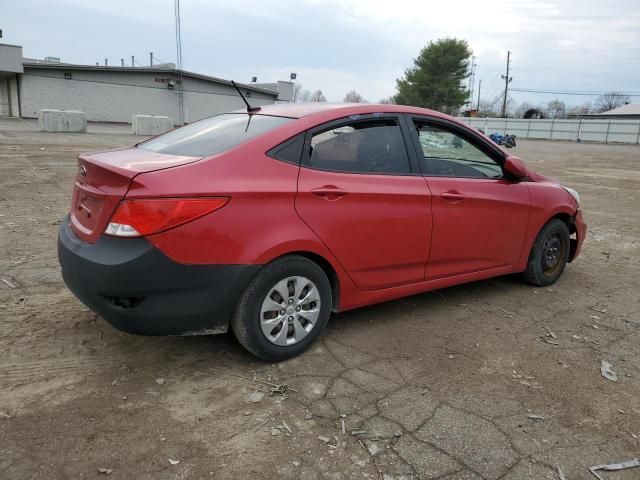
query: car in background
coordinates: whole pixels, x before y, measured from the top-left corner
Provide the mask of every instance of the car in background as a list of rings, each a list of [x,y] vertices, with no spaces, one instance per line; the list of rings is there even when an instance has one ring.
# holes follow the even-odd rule
[[[271,362],[300,354],[319,336],[332,313],[472,281],[521,272],[529,283],[540,286],[553,284],[579,252],[586,232],[577,192],[539,174],[468,125],[446,115],[421,108],[392,105],[277,104],[214,116],[125,148],[79,156],[70,213],[62,222],[57,243],[63,277],[71,292],[115,327],[129,333],[155,335],[194,335],[226,332],[230,328],[246,350]]]

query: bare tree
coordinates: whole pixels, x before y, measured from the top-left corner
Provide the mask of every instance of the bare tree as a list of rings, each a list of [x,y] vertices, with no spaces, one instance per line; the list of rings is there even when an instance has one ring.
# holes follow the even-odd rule
[[[517,118],[523,118],[526,112],[535,107],[530,103],[525,101],[520,104],[515,110],[514,115]]]
[[[554,119],[559,119],[566,118],[566,104],[562,101],[556,99],[547,103],[546,111],[548,116],[546,117]]]
[[[348,92],[345,96],[343,100],[343,102],[348,103],[368,103],[368,101],[364,99],[364,97],[360,94],[354,90]]]
[[[503,96],[504,95],[500,94],[492,99],[486,100],[481,100],[479,109],[478,114],[479,117],[501,117],[501,109]],[[515,103],[513,99],[509,98],[507,105],[507,116],[512,116],[511,112],[512,112]]]
[[[630,103],[631,100],[629,96],[618,92],[608,92],[598,97],[595,103],[597,112],[603,112],[611,110],[617,108],[626,104]]]
[[[300,83],[294,82],[293,85],[293,93],[292,100],[294,103],[298,102],[298,99],[300,95],[302,88],[302,84]]]
[[[300,91],[296,97],[296,103],[306,103],[310,102],[311,94],[311,92],[307,89],[303,89],[305,90],[300,90]]]
[[[505,112],[507,117],[511,117],[512,118],[514,117],[514,113],[516,106],[516,102],[513,98],[509,96],[506,104],[506,108]],[[502,98],[504,98],[504,95],[501,95]]]
[[[481,100],[478,111],[478,117],[499,117],[501,114],[498,102],[492,101],[485,101]]]
[[[586,115],[592,113],[593,113],[593,106],[590,101],[583,104],[571,107],[567,113],[569,117],[582,115]]]
[[[391,96],[387,98],[384,98],[379,101],[379,104],[396,104],[396,96],[394,95]]]
[[[325,102],[327,101],[321,90],[317,89],[319,90],[314,91],[309,100],[311,102]]]

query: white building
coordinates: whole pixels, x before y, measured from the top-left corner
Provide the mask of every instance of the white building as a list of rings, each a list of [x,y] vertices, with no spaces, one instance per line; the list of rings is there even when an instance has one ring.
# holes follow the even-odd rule
[[[131,115],[158,115],[171,117],[177,126],[181,122],[192,122],[219,113],[241,108],[245,105],[230,81],[177,69],[172,64],[147,67],[81,65],[62,63],[56,58],[36,60],[22,58],[22,47],[0,44],[0,115],[35,118],[40,109],[78,110],[86,113],[88,121],[119,122],[131,122]],[[273,89],[262,86],[243,84],[237,84],[252,106],[271,104],[281,100],[290,100],[290,82],[278,82]]]
[[[15,116],[19,116],[20,107],[19,102],[18,77],[23,73],[22,56],[22,47],[13,45],[0,44],[0,115]]]

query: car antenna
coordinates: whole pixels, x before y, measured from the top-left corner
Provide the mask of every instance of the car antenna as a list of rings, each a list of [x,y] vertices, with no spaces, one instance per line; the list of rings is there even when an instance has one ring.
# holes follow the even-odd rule
[[[234,87],[246,105],[247,107],[247,111],[250,115],[253,111],[254,112],[260,111],[262,109],[259,107],[251,107],[247,100],[246,99],[237,85],[232,79],[231,82]]]

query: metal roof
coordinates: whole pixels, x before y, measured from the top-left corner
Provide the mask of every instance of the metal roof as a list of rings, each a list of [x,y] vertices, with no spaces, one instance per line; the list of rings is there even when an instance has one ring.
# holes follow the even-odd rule
[[[170,73],[178,75],[181,73],[185,76],[226,85],[232,86],[231,81],[220,78],[183,70],[167,68],[112,66],[84,65],[63,63],[41,62],[35,62],[23,61],[23,66],[27,68],[49,69],[62,70],[77,70],[101,72],[127,72],[164,73]],[[267,94],[277,97],[278,92],[253,86],[247,84],[236,82],[236,84],[244,89]]]
[[[338,103],[314,102],[312,103],[293,103],[266,105],[260,106],[260,113],[267,115],[284,116],[294,118],[298,118],[330,110],[356,106],[360,104]],[[245,110],[238,110],[239,113]]]
[[[342,113],[347,116],[352,115],[360,115],[382,113],[411,113],[451,119],[450,117],[442,113],[431,110],[418,107],[389,104],[340,103],[314,102],[312,103],[295,103],[273,104],[264,105],[260,106],[259,114],[299,118],[331,111]],[[246,113],[246,109],[241,109],[230,113]],[[453,118],[453,121],[461,122]]]
[[[619,116],[628,115],[640,115],[640,104],[627,104],[620,107],[607,111],[597,114],[600,115],[614,116],[621,115]]]

